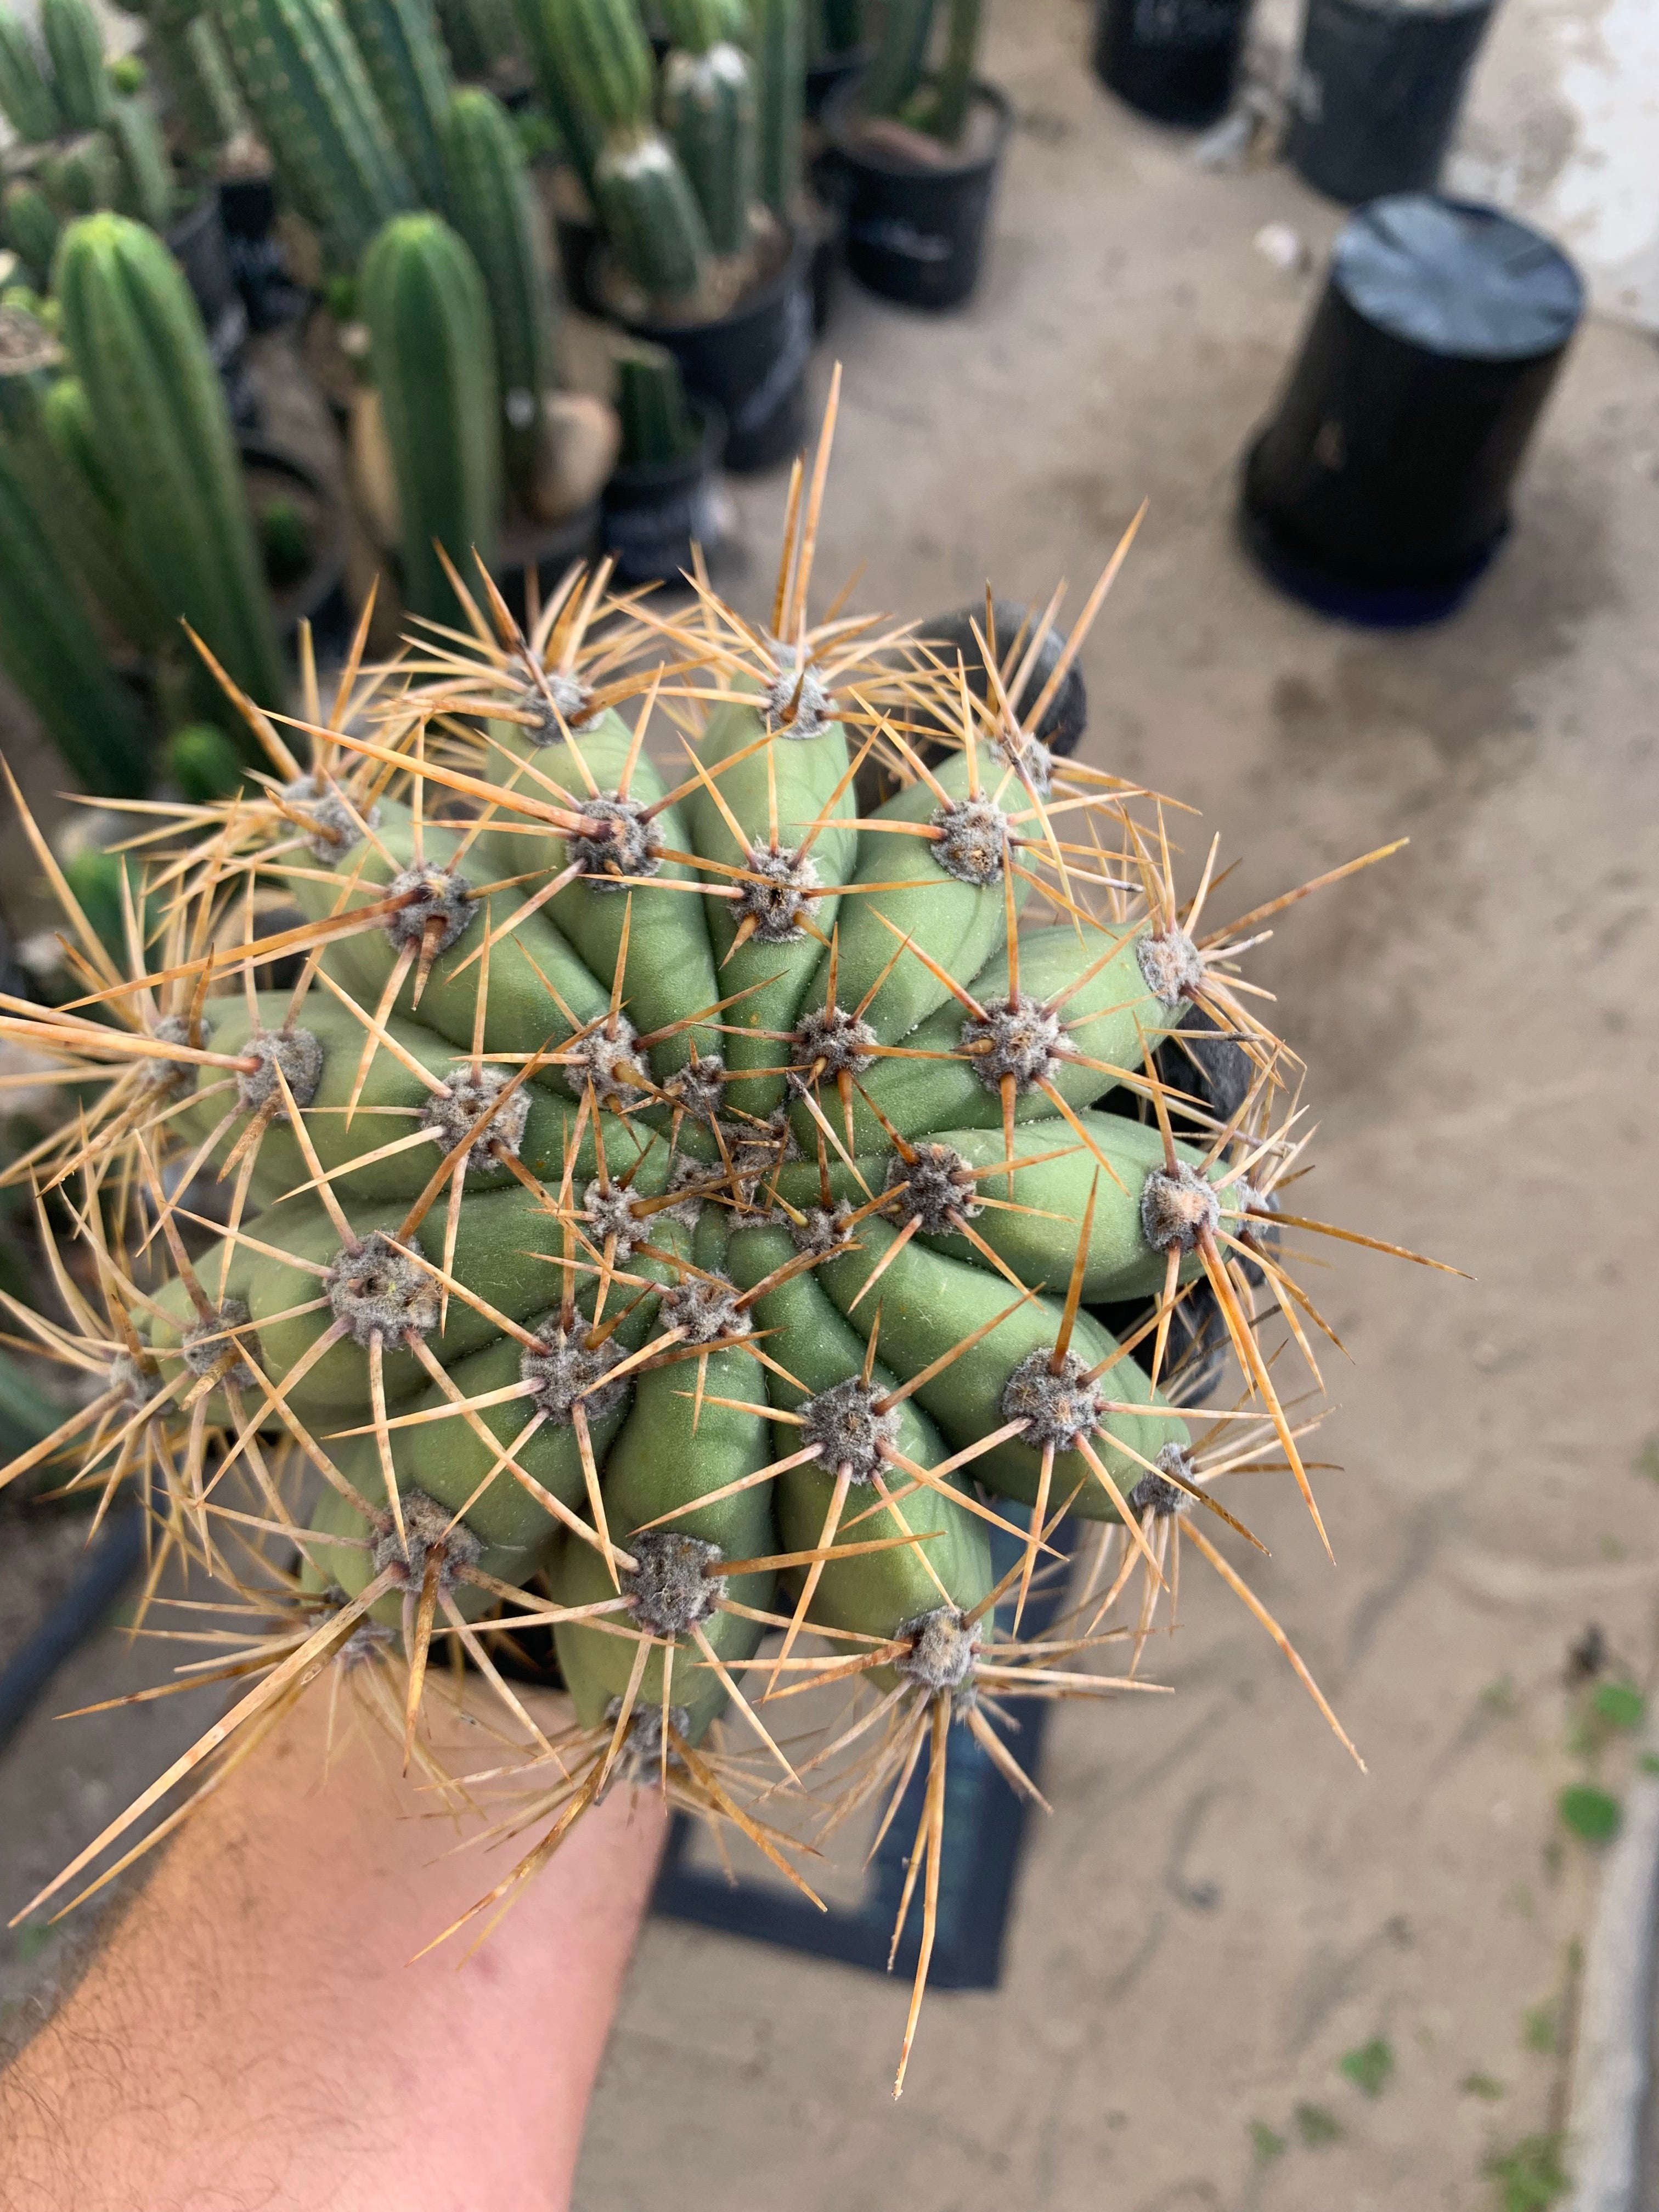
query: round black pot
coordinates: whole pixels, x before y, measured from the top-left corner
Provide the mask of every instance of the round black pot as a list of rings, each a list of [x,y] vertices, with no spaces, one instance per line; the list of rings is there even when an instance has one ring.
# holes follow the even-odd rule
[[[292,323],[306,310],[307,295],[292,282],[275,228],[276,199],[273,177],[267,174],[226,178],[216,187],[231,276],[253,332],[264,333]]]
[[[552,524],[534,523],[520,517],[511,520],[502,532],[497,558],[490,571],[515,621],[523,625],[527,623],[528,578],[532,569],[536,573],[540,605],[545,605],[550,592],[572,563],[591,556],[599,541],[601,502],[597,497],[572,515]]]
[[[556,217],[555,230],[565,295],[580,311],[599,319],[606,319],[609,312],[592,286],[602,236],[596,222],[590,216],[578,216],[560,213]]]
[[[960,305],[978,282],[995,178],[1013,120],[1011,105],[995,87],[976,82],[975,100],[994,115],[995,129],[990,143],[981,153],[924,165],[884,147],[867,143],[862,135],[856,82],[843,86],[825,106],[823,123],[844,179],[847,264],[860,283],[883,297],[933,310]]]
[[[1425,193],[1378,201],[1352,217],[1336,240],[1328,280],[1276,416],[1255,441],[1245,462],[1242,518],[1248,545],[1279,583],[1323,610],[1380,626],[1435,620],[1455,606],[1490,560],[1508,528],[1510,490],[1540,412],[1583,310],[1583,284],[1571,261],[1544,237],[1493,210]]]
[[[814,337],[810,246],[805,234],[791,232],[787,257],[779,272],[724,317],[701,324],[629,319],[628,326],[635,334],[666,348],[678,362],[687,392],[693,398],[714,403],[727,423],[726,467],[740,474],[766,468],[799,451],[805,436],[804,381]]]
[[[1250,0],[1097,0],[1092,58],[1096,72],[1107,87],[1135,110],[1152,118],[1179,125],[1202,127],[1225,113],[1232,97]]]
[[[949,670],[960,655],[969,693],[983,702],[990,696],[990,678],[974,627],[985,635],[985,607],[983,600],[927,620],[915,632]],[[1081,668],[1072,663],[1037,726],[1036,735],[1057,757],[1073,754],[1087,726],[1087,700]],[[1065,647],[1064,633],[1052,625],[1046,634],[1024,689],[1012,705],[1029,711],[1041,696]],[[994,604],[996,659],[1003,662],[1022,628],[1041,619],[1042,605],[997,600]],[[913,708],[913,720],[948,732],[956,743],[924,745],[923,757],[930,765],[960,746],[960,722],[948,723],[925,708]],[[1029,629],[1019,655],[1022,661],[1030,639]]]
[[[345,558],[344,519],[338,494],[322,476],[288,449],[246,434],[238,440],[239,454],[245,473],[277,481],[282,488],[295,494],[308,514],[312,529],[312,560],[307,574],[289,586],[271,588],[271,600],[279,632],[286,641],[295,638],[302,620],[310,622],[317,649],[345,648],[352,629],[351,613],[344,586]]]
[[[1401,0],[1308,0],[1286,152],[1304,180],[1334,199],[1355,205],[1386,195],[1428,190],[1437,182],[1463,98],[1468,76],[1496,0],[1441,0],[1432,7],[1403,4]]]
[[[861,74],[873,57],[875,46],[868,42],[808,64],[806,74],[805,112],[808,121],[818,119],[830,100],[839,89]]]
[[[690,403],[702,433],[696,450],[676,460],[658,465],[617,467],[605,488],[602,501],[603,549],[615,559],[617,576],[626,584],[677,580],[691,568],[693,542],[708,547],[717,532],[711,495],[724,453],[726,434],[724,418],[710,403]]]
[[[200,313],[212,356],[226,389],[234,420],[239,428],[250,428],[257,416],[257,403],[241,361],[249,326],[247,312],[235,285],[216,192],[208,189],[166,234],[166,244],[183,270]]]

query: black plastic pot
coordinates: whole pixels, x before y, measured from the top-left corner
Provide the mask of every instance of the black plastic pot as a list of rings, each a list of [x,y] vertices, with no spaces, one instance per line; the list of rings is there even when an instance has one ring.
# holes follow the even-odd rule
[[[522,625],[527,620],[528,578],[532,568],[537,575],[540,603],[544,605],[554,586],[573,562],[587,558],[595,550],[599,534],[600,501],[597,497],[572,516],[547,526],[514,518],[503,531],[492,574],[515,620]]]
[[[307,295],[292,282],[275,228],[276,198],[273,176],[268,173],[222,178],[216,190],[231,276],[246,313],[250,328],[258,334],[292,324],[307,308]]]
[[[1572,264],[1547,239],[1497,210],[1428,194],[1381,200],[1353,216],[1338,236],[1328,280],[1277,413],[1247,456],[1242,516],[1249,547],[1281,585],[1324,610],[1382,626],[1433,620],[1454,608],[1490,560],[1508,528],[1510,491],[1536,421],[1583,313],[1583,284]]]
[[[1493,11],[1496,0],[1437,0],[1437,5],[1405,4],[1403,0],[1308,0],[1286,150],[1304,180],[1333,198],[1354,205],[1388,195],[1430,190],[1436,184],[1460,111],[1470,69]]]
[[[234,282],[216,192],[204,189],[192,206],[166,233],[166,244],[182,269],[201,314],[214,362],[224,383],[234,420],[239,428],[251,428],[257,416],[257,404],[241,361],[249,328],[247,313]]]
[[[1135,110],[1155,119],[1194,128],[1208,125],[1226,112],[1232,97],[1250,0],[1097,0],[1092,58],[1096,72],[1107,87]]]
[[[627,325],[635,334],[667,349],[677,359],[689,395],[714,404],[727,421],[726,467],[738,473],[764,469],[799,451],[805,433],[803,384],[814,337],[810,246],[805,234],[792,233],[787,258],[779,272],[724,317],[701,324],[630,319]]]
[[[969,692],[982,701],[990,695],[990,680],[974,628],[985,634],[985,607],[983,600],[921,623],[915,633],[950,670],[960,654]],[[1036,736],[1055,755],[1064,757],[1074,752],[1087,726],[1087,701],[1081,669],[1074,661],[1066,672],[1037,726]],[[1049,627],[1024,689],[1012,704],[1029,710],[1040,696],[1064,648],[1065,636],[1057,628]],[[1012,601],[995,601],[995,653],[999,662],[1005,660],[1023,625],[1038,622],[1044,609],[1040,603],[1028,606]],[[959,744],[959,726],[945,724],[924,708],[913,708],[913,720],[951,731]],[[928,744],[923,751],[930,764],[953,747]]]
[[[618,577],[626,584],[676,580],[691,568],[693,542],[708,548],[718,532],[712,495],[726,446],[725,419],[710,403],[690,403],[702,434],[695,451],[674,461],[651,465],[618,466],[606,486],[601,504],[604,550],[615,558]]]
[[[292,452],[258,438],[243,435],[237,447],[246,477],[275,480],[274,489],[299,503],[310,528],[311,559],[307,572],[290,586],[271,588],[271,599],[279,631],[285,640],[294,639],[302,621],[310,621],[314,644],[319,650],[346,646],[351,632],[351,612],[344,586],[345,558],[344,517],[337,491]],[[258,502],[256,493],[252,499],[257,513]]]
[[[971,294],[979,278],[995,178],[1013,119],[1011,104],[994,86],[975,82],[975,105],[994,118],[991,143],[977,154],[953,157],[946,149],[939,162],[915,160],[864,135],[856,82],[843,87],[825,104],[823,124],[844,179],[847,264],[860,283],[884,298],[935,310],[957,306]]]
[[[609,312],[592,287],[602,234],[592,216],[576,216],[561,212],[556,216],[555,230],[565,295],[574,307],[596,319],[605,319]]]

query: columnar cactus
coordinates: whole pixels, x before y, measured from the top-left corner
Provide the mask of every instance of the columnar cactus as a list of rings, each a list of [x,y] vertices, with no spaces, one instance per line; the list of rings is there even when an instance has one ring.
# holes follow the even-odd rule
[[[617,398],[623,436],[622,453],[624,464],[631,467],[663,467],[683,457],[696,445],[696,433],[690,415],[681,371],[673,355],[662,347],[635,342],[618,348],[617,358]]]
[[[715,253],[730,258],[747,252],[750,239],[750,212],[757,195],[760,116],[755,69],[744,49],[730,39],[720,0],[665,0],[671,44],[662,68],[660,100],[662,120],[697,199]]]
[[[443,148],[453,225],[479,267],[489,302],[498,368],[504,461],[508,482],[523,508],[534,514],[546,454],[544,395],[555,381],[556,307],[552,280],[538,246],[532,188],[518,135],[501,103],[482,88],[464,88],[453,96],[444,124]]]
[[[934,1924],[949,1759],[958,1727],[1028,1789],[1000,1731],[1002,1696],[1109,1694],[1127,1688],[1184,1541],[1244,1590],[1207,1530],[1243,1528],[1212,1491],[1229,1469],[1277,1458],[1308,1484],[1245,1270],[1310,1312],[1269,1237],[1276,1185],[1303,1150],[1285,1052],[1234,987],[1243,928],[1201,932],[1214,852],[1190,901],[1175,898],[1158,802],[1125,781],[1051,761],[1016,716],[963,694],[952,757],[926,770],[904,732],[953,673],[854,617],[807,623],[827,445],[793,521],[769,624],[744,622],[708,594],[687,625],[605,601],[603,580],[572,575],[526,636],[486,590],[368,718],[349,683],[307,768],[268,724],[269,803],[242,801],[172,860],[146,980],[107,978],[108,1020],[43,1015],[27,1034],[83,1074],[94,1096],[46,1164],[170,1212],[181,1182],[218,1164],[234,1230],[146,1242],[145,1275],[90,1194],[76,1220],[109,1250],[73,1348],[106,1382],[36,1454],[79,1445],[88,1485],[141,1462],[161,1522],[198,1556],[260,1526],[301,1551],[268,1665],[213,1738],[279,1713],[331,1661],[416,1752],[441,1636],[465,1651],[525,1753],[499,1832],[532,1840],[477,1911],[509,1902],[588,1805],[619,1778],[738,1829],[805,1887],[760,1803],[856,1743],[842,1804],[896,1802],[919,1763],[929,1778],[900,1925],[920,1886],[925,1936],[899,2068],[908,2060]],[[1168,1360],[1170,1320],[1202,1288],[1219,1303],[1249,1403],[1206,1425]],[[1197,1006],[1243,1043],[1254,1073],[1237,1110],[1216,1113],[1158,1073],[1157,1049]],[[552,1629],[570,1723],[544,1735],[495,1669],[494,1636]],[[1030,1582],[1068,1542],[1067,1509],[1100,1530],[1072,1610],[1030,1650],[1018,1634]],[[865,1711],[803,1744],[792,1689],[845,1684]],[[659,700],[695,737],[669,781],[647,749]],[[1118,1339],[1082,1310],[1102,1297],[1138,1299],[1142,1318]],[[160,1786],[97,1837],[43,1897],[120,1839]],[[297,983],[258,991],[256,973],[278,951],[304,957]],[[860,814],[855,779],[879,758],[895,794]],[[303,917],[262,942],[256,913],[274,904]],[[1016,1564],[994,1577],[988,1537],[1015,1534]],[[1031,707],[1038,726],[1087,620]],[[1124,1643],[1102,1625],[1133,1583]]]
[[[285,695],[286,674],[253,537],[225,398],[195,305],[179,267],[155,233],[125,218],[104,213],[70,225],[59,247],[55,279],[70,355],[87,395],[95,441],[118,497],[132,554],[168,617],[185,619],[230,676],[251,697],[278,702]]]
[[[447,59],[431,0],[343,0],[345,17],[394,140],[422,204],[441,212],[448,209],[442,139],[444,121],[453,88]]]
[[[618,263],[651,302],[671,303],[696,300],[708,282],[714,249],[699,203],[677,153],[652,121],[653,58],[630,0],[544,0],[546,36],[565,82],[601,141],[588,178],[593,204]]]
[[[802,0],[751,0],[749,41],[757,76],[760,130],[759,195],[780,221],[791,217],[801,190],[801,138],[805,94],[805,10]]]
[[[216,19],[244,97],[276,167],[285,195],[319,233],[326,255],[336,271],[352,272],[376,231],[392,216],[416,204],[417,195],[337,0],[216,0]]]
[[[75,131],[94,131],[106,119],[111,95],[105,73],[102,35],[90,0],[42,0],[40,13],[42,33],[52,64],[53,89],[61,119],[60,128]]]
[[[372,366],[398,489],[404,597],[411,611],[449,621],[456,615],[454,595],[439,550],[454,546],[464,560],[474,550],[488,563],[494,556],[502,506],[500,391],[489,301],[477,264],[460,238],[434,214],[398,217],[381,232],[364,259],[359,290],[360,308],[370,334]]]
[[[121,211],[164,233],[173,219],[175,193],[171,165],[155,115],[147,100],[137,94],[118,94],[112,97],[106,130],[118,154],[121,174],[118,202]]]
[[[929,77],[927,68],[930,38],[938,10],[938,0],[889,0],[882,37],[863,85],[863,104],[871,114],[896,116],[951,143],[960,137],[970,103],[981,22],[982,0],[949,0],[943,53],[939,69]]]
[[[0,8],[0,111],[25,144],[37,144],[53,137],[60,127],[58,105],[31,37],[9,8]]]

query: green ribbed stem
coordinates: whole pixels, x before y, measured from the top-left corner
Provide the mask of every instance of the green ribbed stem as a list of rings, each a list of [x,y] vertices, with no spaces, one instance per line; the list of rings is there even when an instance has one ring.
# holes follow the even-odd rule
[[[803,0],[750,0],[750,43],[757,82],[760,117],[758,185],[760,198],[780,220],[787,220],[799,195],[801,178],[801,143],[805,90],[805,26]]]
[[[416,194],[368,78],[365,65],[335,0],[215,0],[218,27],[260,136],[271,154],[285,196],[318,228],[331,270],[353,270],[380,225],[416,202]]]
[[[44,288],[53,260],[59,229],[58,219],[46,193],[32,179],[18,179],[7,186],[0,207],[0,240],[24,262]]]
[[[87,131],[94,129],[106,118],[111,95],[106,77],[102,33],[89,0],[42,0],[40,13],[42,33],[51,63],[56,100],[64,129]]]
[[[945,53],[935,82],[933,99],[925,125],[934,135],[951,144],[960,140],[970,106],[982,21],[982,0],[950,0]]]
[[[591,199],[593,171],[604,137],[595,118],[583,106],[570,74],[568,52],[557,40],[545,0],[513,0],[520,40],[539,93],[553,120],[566,154]]]
[[[678,362],[666,349],[635,341],[617,349],[617,404],[623,434],[622,460],[628,468],[664,467],[693,451],[698,434],[690,413]]]
[[[432,0],[343,0],[346,19],[398,150],[425,205],[442,210],[447,206],[441,131],[453,85]]]
[[[154,112],[142,95],[116,97],[112,102],[108,129],[120,163],[121,185],[118,200],[121,210],[157,230],[164,232],[172,219],[175,193],[171,164]]]
[[[286,696],[287,676],[260,568],[225,397],[197,310],[181,270],[155,234],[118,215],[98,215],[70,226],[60,246],[55,276],[69,350],[87,392],[97,444],[122,505],[133,556],[168,616],[188,620],[237,683],[255,700],[276,702]]]
[[[464,79],[479,79],[494,74],[503,65],[522,58],[520,34],[511,0],[439,0],[439,17],[443,37],[456,73]]]
[[[675,151],[659,132],[647,127],[635,134],[607,142],[593,170],[592,192],[596,210],[618,263],[653,301],[667,303],[695,297],[706,283],[714,251],[696,197]]]
[[[651,117],[654,74],[652,53],[632,0],[542,0],[547,43],[557,56],[576,104],[585,110],[602,132],[607,135],[646,125]]]
[[[172,95],[172,116],[191,151],[210,152],[252,128],[217,26],[210,15],[199,15],[183,21],[152,17],[147,46],[155,55]]]
[[[928,40],[935,9],[935,0],[888,0],[881,40],[862,84],[862,104],[867,114],[896,114],[921,85],[925,68]]]
[[[123,179],[120,161],[112,137],[102,130],[89,131],[61,146],[44,161],[40,173],[42,186],[55,209],[63,216],[83,215],[115,207],[121,195]]]
[[[149,782],[148,744],[137,704],[109,669],[106,649],[94,628],[59,551],[24,489],[8,443],[0,449],[0,665],[28,702],[76,775],[90,792],[110,796],[141,796]]]
[[[459,617],[455,597],[433,544],[435,538],[464,574],[471,569],[473,550],[489,565],[495,557],[502,502],[500,402],[488,299],[479,267],[460,237],[435,215],[400,216],[385,228],[364,260],[359,289],[359,307],[370,333],[372,365],[398,493],[404,601],[410,612],[451,622]]]
[[[494,332],[501,404],[503,456],[508,485],[526,511],[533,512],[547,443],[543,397],[555,379],[556,307],[551,280],[537,246],[532,191],[518,135],[501,103],[482,88],[467,88],[455,94],[446,120],[444,142],[450,201],[456,229],[473,255],[483,279]]]
[[[59,126],[58,106],[31,37],[10,9],[0,8],[0,110],[25,144],[37,144],[53,137]]]
[[[751,213],[757,197],[759,161],[759,110],[754,66],[737,45],[720,38],[704,48],[672,47],[662,65],[662,119],[696,196],[714,252],[726,258],[739,255],[750,246]]]

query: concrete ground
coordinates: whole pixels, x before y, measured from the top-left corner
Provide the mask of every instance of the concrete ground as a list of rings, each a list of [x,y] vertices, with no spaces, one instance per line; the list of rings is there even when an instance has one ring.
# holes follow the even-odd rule
[[[828,585],[865,562],[860,602],[922,617],[981,592],[1044,596],[1064,573],[1077,605],[1143,496],[1148,521],[1084,656],[1092,703],[1086,757],[1202,805],[1184,866],[1189,888],[1211,828],[1221,830],[1234,912],[1401,834],[1404,854],[1291,914],[1250,963],[1309,1064],[1322,1132],[1310,1210],[1459,1262],[1473,1283],[1340,1249],[1314,1291],[1355,1358],[1327,1368],[1340,1407],[1317,1450],[1334,1569],[1286,1483],[1261,1484],[1249,1516],[1275,1552],[1254,1574],[1366,1755],[1360,1777],[1260,1630],[1196,1564],[1182,1579],[1183,1630],[1151,1658],[1176,1698],[1058,1712],[1000,1991],[931,1997],[901,2105],[888,2097],[905,2000],[880,1979],[657,1921],[645,1931],[599,2088],[576,2196],[581,2212],[722,2204],[732,2212],[1468,2212],[1503,2202],[1504,2177],[1547,2171],[1570,2051],[1577,1954],[1596,1877],[1593,1853],[1558,1818],[1559,1790],[1593,1776],[1618,1790],[1620,1752],[1565,1680],[1568,1650],[1596,1623],[1615,1675],[1650,1686],[1659,1668],[1659,1404],[1648,1375],[1655,1312],[1640,1250],[1656,1212],[1643,1151],[1656,1053],[1650,987],[1659,744],[1659,360],[1649,338],[1593,323],[1575,347],[1521,489],[1514,539],[1463,615],[1437,632],[1369,635],[1321,621],[1275,596],[1236,550],[1231,528],[1237,456],[1270,402],[1317,288],[1252,251],[1264,222],[1289,222],[1320,252],[1339,220],[1281,170],[1221,179],[1112,104],[1086,73],[1080,0],[1021,0],[994,10],[988,68],[1018,106],[984,289],[965,313],[927,322],[847,290],[832,336],[848,377],[820,574]],[[9,1895],[102,1809],[106,1760],[77,1748],[42,1714],[0,1766],[0,1808],[33,1825]],[[771,479],[738,488],[762,598],[782,498]],[[54,1706],[108,1691],[109,1652],[89,1651]],[[153,1771],[173,1715],[151,1706],[138,1764]]]

